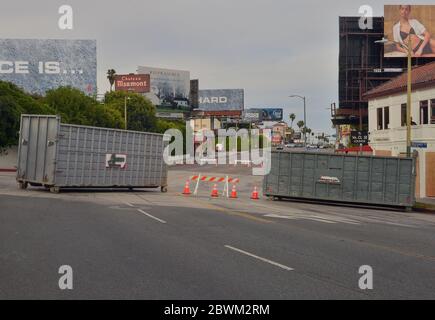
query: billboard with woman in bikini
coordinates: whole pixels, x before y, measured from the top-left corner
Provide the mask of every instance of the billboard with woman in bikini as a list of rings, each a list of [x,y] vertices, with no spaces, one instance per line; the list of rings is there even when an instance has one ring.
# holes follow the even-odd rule
[[[411,41],[412,57],[435,57],[435,5],[384,5],[384,35],[389,41],[385,43],[384,52],[384,57],[406,57],[408,53],[407,49],[409,38]]]

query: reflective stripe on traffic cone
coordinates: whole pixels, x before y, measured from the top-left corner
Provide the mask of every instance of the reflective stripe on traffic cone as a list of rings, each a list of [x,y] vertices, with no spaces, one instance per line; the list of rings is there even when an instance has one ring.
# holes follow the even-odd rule
[[[211,195],[211,197],[218,197],[218,195],[217,184],[214,184]]]
[[[259,198],[258,194],[257,187],[255,186],[253,191],[251,195],[251,199],[256,200],[260,199]]]
[[[190,195],[191,193],[189,185],[189,180],[187,180],[185,184],[184,189],[182,194],[186,195]]]
[[[231,193],[230,198],[237,198],[237,194],[236,187],[237,186],[233,185]]]

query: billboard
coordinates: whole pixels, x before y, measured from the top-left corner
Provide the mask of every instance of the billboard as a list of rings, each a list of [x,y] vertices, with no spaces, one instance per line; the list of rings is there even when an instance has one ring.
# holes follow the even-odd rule
[[[435,5],[384,5],[384,35],[389,41],[384,44],[384,57],[407,57],[407,46],[410,38],[413,57],[435,57]]]
[[[243,111],[242,116],[243,121],[246,122],[257,122],[261,121],[261,113],[259,110],[255,110],[250,109]]]
[[[42,95],[49,89],[54,89],[61,86],[71,86],[79,89],[88,94],[92,94],[96,93],[96,76],[97,72],[96,49],[96,40],[73,40],[51,39],[0,39],[0,80],[12,82],[26,91],[30,93],[34,93]]]
[[[150,92],[150,74],[130,74],[126,75],[115,75],[115,91],[127,91],[139,93],[143,93]]]
[[[259,109],[249,109],[252,111],[256,111],[260,112],[260,121],[281,121],[283,118],[283,109],[281,108],[263,108]]]
[[[145,95],[158,106],[172,108],[189,108],[190,104],[189,102],[190,88],[190,71],[157,68],[144,66],[138,66],[137,71],[138,74],[150,74],[150,92]]]
[[[244,89],[208,89],[206,90],[199,90],[199,109],[207,111],[225,111],[244,110]]]
[[[349,136],[351,133],[351,126],[349,125],[340,125],[339,127],[340,135],[343,136]]]

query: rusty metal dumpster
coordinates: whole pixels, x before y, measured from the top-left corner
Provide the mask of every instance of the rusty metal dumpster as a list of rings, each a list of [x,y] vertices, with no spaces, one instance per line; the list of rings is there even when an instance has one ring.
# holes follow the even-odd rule
[[[413,158],[384,157],[372,156],[344,155],[307,152],[272,151],[271,158],[271,172],[263,178],[263,195],[279,198],[291,198],[317,200],[328,200],[336,202],[343,202],[376,205],[399,206],[408,208],[413,206],[415,202],[415,162]]]
[[[59,192],[60,188],[75,188],[79,187],[94,188],[98,187],[127,188],[142,188],[159,187],[165,193],[167,184],[167,167],[163,159],[164,142],[162,134],[75,125],[61,123],[60,116],[34,115],[22,115],[21,119],[18,155],[17,174],[16,178],[21,188],[26,188],[28,184],[47,187],[53,192]]]

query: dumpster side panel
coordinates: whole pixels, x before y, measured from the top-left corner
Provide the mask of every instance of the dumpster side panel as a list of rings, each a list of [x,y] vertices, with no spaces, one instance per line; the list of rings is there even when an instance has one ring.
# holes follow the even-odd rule
[[[354,201],[356,192],[355,193],[356,187],[356,175],[357,157],[348,157],[342,156],[343,167],[342,184],[342,196],[343,200],[348,201]]]
[[[409,162],[404,159],[399,159],[399,172],[400,172],[398,184],[399,184],[399,203],[406,204],[410,202],[410,198],[413,199],[414,189],[413,187],[414,183],[410,183],[410,181],[415,181],[412,178],[414,174],[413,166],[409,166]]]
[[[81,187],[109,187],[114,186],[155,187],[167,185],[167,167],[163,160],[163,151],[164,147],[163,136],[158,134],[92,127],[78,126],[63,124],[61,126],[57,164],[56,185],[60,186]]]
[[[22,115],[21,118],[19,143],[19,147],[17,169],[17,180],[45,184],[53,184],[55,179],[55,170],[56,142],[60,119],[55,116]]]
[[[400,206],[412,206],[415,200],[414,193],[415,174],[414,169],[415,164],[413,158],[402,158],[367,156],[342,155],[306,152],[273,151],[271,157],[271,173],[264,178],[264,194],[268,196],[275,196],[311,199],[341,201],[368,204],[376,204]]]

